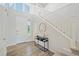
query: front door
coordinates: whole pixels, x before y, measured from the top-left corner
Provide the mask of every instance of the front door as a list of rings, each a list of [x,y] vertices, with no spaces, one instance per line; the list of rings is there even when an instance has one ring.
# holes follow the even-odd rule
[[[32,41],[32,25],[30,23],[29,25],[27,20],[29,19],[22,16],[16,16],[16,42],[19,43],[25,42]]]

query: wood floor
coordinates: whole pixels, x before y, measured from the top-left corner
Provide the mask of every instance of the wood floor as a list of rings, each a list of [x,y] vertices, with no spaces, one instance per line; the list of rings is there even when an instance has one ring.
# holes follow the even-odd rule
[[[23,42],[25,43],[15,44],[17,45],[7,47],[7,56],[53,56],[54,53],[53,53],[49,51],[45,51],[47,52],[42,51],[38,48],[36,47],[38,46],[35,46],[34,42]]]

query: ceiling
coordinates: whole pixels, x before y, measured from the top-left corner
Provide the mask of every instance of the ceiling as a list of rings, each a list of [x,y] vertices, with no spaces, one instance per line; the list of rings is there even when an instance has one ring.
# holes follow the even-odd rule
[[[42,12],[47,12],[45,11],[49,12],[53,12],[62,8],[64,8],[68,6],[69,5],[71,4],[68,3],[28,3],[28,4],[30,7],[30,13],[38,15],[38,14]]]
[[[48,4],[49,3],[32,3],[30,4],[41,8],[45,8]]]
[[[25,7],[27,6],[27,8],[24,8],[22,9],[21,6],[17,8],[19,11],[21,8],[23,12],[24,10],[28,12],[29,9],[29,12],[34,14],[38,14],[43,11],[46,12],[44,11],[53,12],[62,8],[62,9],[70,5],[69,3],[27,3],[22,6],[27,5]],[[15,7],[16,6],[12,7],[13,5],[17,5],[19,4],[13,4],[12,6],[10,7],[15,9]],[[0,4],[7,7],[8,5],[8,4]],[[21,4],[20,2],[19,6]],[[9,4],[9,6],[10,5],[12,4]],[[28,9],[28,7],[29,7],[29,8]],[[18,8],[19,8],[20,9],[18,9]]]
[[[68,3],[30,3],[31,6],[35,6],[41,8],[45,10],[51,11],[52,12],[58,9],[66,6],[70,4]]]

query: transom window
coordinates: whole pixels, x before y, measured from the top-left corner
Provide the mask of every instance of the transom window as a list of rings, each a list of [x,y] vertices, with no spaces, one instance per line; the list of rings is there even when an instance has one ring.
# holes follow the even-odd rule
[[[30,8],[27,4],[21,3],[1,3],[0,5],[6,8],[10,8],[16,10],[18,12],[30,12]]]

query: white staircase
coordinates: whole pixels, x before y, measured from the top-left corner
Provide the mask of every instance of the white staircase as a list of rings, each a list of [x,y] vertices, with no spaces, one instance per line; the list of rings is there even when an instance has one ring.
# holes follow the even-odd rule
[[[66,40],[70,41],[70,45],[72,46],[70,48],[66,48],[64,49],[63,48],[61,50],[59,50],[62,53],[67,55],[76,55],[76,54],[72,53],[74,50],[71,49],[71,48],[75,48],[75,51],[78,51],[78,50],[76,50],[77,48],[76,48],[76,36],[75,35],[76,34],[75,31],[76,31],[76,26],[78,26],[78,24],[75,23],[79,22],[78,20],[79,18],[77,17],[78,15],[77,14],[78,13],[77,7],[78,7],[78,4],[71,4],[71,5],[69,5],[68,7],[66,7],[66,9],[64,8],[61,9],[60,11],[53,12],[53,13],[52,12],[50,13],[49,11],[48,12],[44,11],[39,13],[39,15],[42,21],[45,22],[46,24],[49,25],[51,28],[58,32],[57,33],[60,33],[61,36],[65,37]],[[64,18],[65,22],[62,24],[61,25],[63,25],[64,26],[64,23],[67,25],[67,24],[69,24],[68,26],[66,26],[66,28],[60,26],[60,24],[57,26],[57,24],[55,23],[55,19],[57,21],[58,20],[60,22],[63,21]],[[62,14],[62,12],[65,12],[66,11],[65,15],[66,14],[65,16],[64,15],[57,14],[61,12],[61,14]],[[70,10],[73,9],[70,13],[69,15],[67,15]],[[67,29],[68,31],[71,31],[69,33],[67,31],[64,30]],[[58,20],[58,18],[56,18],[56,17],[61,16],[59,17],[59,20]],[[41,13],[45,13],[43,16]],[[54,15],[50,16],[51,13]],[[48,16],[45,16],[46,14],[47,13]],[[58,15],[55,17],[55,15]],[[66,22],[69,22],[66,24]],[[63,11],[64,9],[65,11]],[[66,19],[68,20],[66,21]],[[71,12],[73,12],[71,13]],[[50,19],[52,19],[50,20]],[[68,51],[68,50],[70,50]],[[71,51],[69,52],[69,51]],[[67,9],[68,9],[68,10]],[[62,10],[62,11],[61,10]],[[66,10],[67,10],[67,11]],[[45,13],[46,12],[46,13]],[[66,15],[67,15],[67,16]],[[49,16],[49,17],[48,16]],[[61,20],[60,19],[61,19]],[[60,20],[60,21],[59,20]],[[70,24],[69,23],[70,23]],[[59,27],[58,26],[59,26]],[[70,26],[70,27],[69,27]],[[68,27],[68,28],[67,27]],[[63,29],[62,29],[63,28]],[[78,45],[78,44],[77,44]],[[78,55],[78,54],[77,55]]]

